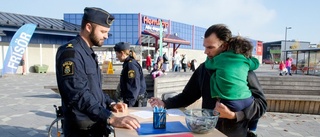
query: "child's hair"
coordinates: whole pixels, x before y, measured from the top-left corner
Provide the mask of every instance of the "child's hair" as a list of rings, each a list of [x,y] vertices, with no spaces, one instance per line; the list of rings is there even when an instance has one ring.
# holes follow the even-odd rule
[[[232,50],[237,54],[242,54],[246,57],[248,58],[252,56],[252,53],[253,47],[251,43],[251,42],[244,38],[240,36],[234,36],[236,37],[232,37],[228,42],[228,50]]]

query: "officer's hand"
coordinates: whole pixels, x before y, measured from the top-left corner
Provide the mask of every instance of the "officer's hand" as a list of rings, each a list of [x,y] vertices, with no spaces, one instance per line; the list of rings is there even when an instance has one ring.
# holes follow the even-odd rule
[[[127,110],[128,109],[127,104],[120,102],[117,103],[113,105],[111,105],[111,107],[112,111],[116,113],[119,112],[123,112]]]
[[[165,107],[165,106],[164,102],[160,99],[159,98],[151,97],[148,101],[152,107],[156,106],[160,107],[161,106]]]
[[[110,124],[115,127],[122,128],[127,128],[131,130],[140,128],[140,124],[137,119],[134,118],[130,116],[118,117],[113,116],[113,117],[110,118]]]
[[[220,116],[220,118],[235,119],[236,117],[235,112],[233,112],[226,106],[222,103],[221,103],[218,101],[217,101],[215,106],[215,110],[219,112],[220,114],[219,118]]]

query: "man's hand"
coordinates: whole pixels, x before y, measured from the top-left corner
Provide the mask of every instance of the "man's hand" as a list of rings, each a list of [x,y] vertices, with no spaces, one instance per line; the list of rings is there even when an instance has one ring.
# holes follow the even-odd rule
[[[137,119],[134,118],[130,116],[118,117],[114,116],[110,118],[109,124],[115,127],[122,128],[127,128],[131,130],[140,128],[140,124]]]
[[[233,112],[226,106],[218,101],[217,101],[215,106],[215,110],[219,112],[220,114],[220,116],[218,117],[223,118],[232,119],[236,119],[236,117],[235,112]]]
[[[121,102],[117,102],[119,103],[113,104],[111,106],[112,111],[116,113],[119,112],[123,112],[127,110],[128,109],[127,104]]]
[[[156,106],[161,107],[159,106],[165,107],[165,106],[164,102],[160,99],[159,98],[151,97],[148,101],[152,107]]]

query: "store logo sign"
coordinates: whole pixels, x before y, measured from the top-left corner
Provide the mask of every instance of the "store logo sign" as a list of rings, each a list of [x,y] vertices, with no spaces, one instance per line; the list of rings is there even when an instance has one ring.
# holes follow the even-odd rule
[[[142,23],[145,24],[149,25],[160,26],[160,19],[155,19],[157,20],[153,19],[152,19],[146,16],[143,16],[142,19]],[[162,19],[162,24],[163,28],[168,28],[169,27],[169,23],[168,22],[164,22]]]

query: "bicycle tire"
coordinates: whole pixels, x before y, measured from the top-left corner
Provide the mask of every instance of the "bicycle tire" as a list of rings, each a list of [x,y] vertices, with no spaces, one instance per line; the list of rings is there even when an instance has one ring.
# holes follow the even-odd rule
[[[65,118],[61,117],[59,117],[55,119],[50,125],[48,129],[48,137],[62,137],[62,132],[61,125],[59,128],[59,121],[62,126],[62,120]],[[55,126],[56,124],[56,128]]]

